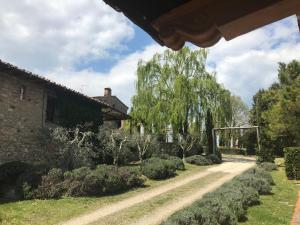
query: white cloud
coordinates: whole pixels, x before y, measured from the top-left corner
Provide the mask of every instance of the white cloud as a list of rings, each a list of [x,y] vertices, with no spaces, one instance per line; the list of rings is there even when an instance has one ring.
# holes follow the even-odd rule
[[[142,49],[129,55],[118,58],[114,66],[106,73],[97,72],[87,68],[79,71],[75,69],[77,63],[91,60],[95,61],[104,58],[111,57],[111,50],[120,51],[126,47],[126,41],[134,37],[133,25],[121,14],[116,12],[100,0],[53,0],[49,1],[39,0],[0,0],[0,58],[21,67],[34,71],[51,79],[90,96],[102,95],[104,86],[112,87],[113,93],[130,106],[130,99],[134,92],[134,86],[137,63],[139,59],[149,60],[157,52],[161,52],[165,49],[156,44],[149,45]],[[218,75],[218,80],[235,94],[241,96],[249,105],[252,97],[259,88],[266,88],[277,79],[277,62],[287,62],[293,59],[300,59],[300,50],[299,33],[295,18],[293,17],[247,34],[228,42],[223,40],[215,46],[209,49],[208,64],[211,70],[215,70]]]
[[[300,43],[299,32],[295,17],[292,17],[285,20],[270,25],[252,32],[228,42],[223,40],[215,46],[210,48],[208,62],[211,70],[217,71],[217,77],[219,82],[223,83],[225,87],[232,91],[236,95],[241,96],[245,102],[250,105],[252,100],[252,96],[261,88],[266,88],[276,81],[277,81],[277,76],[278,62],[283,62],[287,63],[294,59],[300,60]]]
[[[14,63],[22,67],[33,69],[48,70],[53,70],[53,68],[68,68],[81,61],[103,58],[109,56],[109,50],[122,48],[122,41],[133,38],[134,34],[134,30],[131,24],[125,17],[113,10],[102,1],[96,0],[53,0],[49,1],[39,0],[0,0],[0,28],[1,32],[0,39],[0,57],[4,60]]]
[[[142,50],[131,54],[127,56],[122,59],[106,74],[100,73],[90,70],[75,71],[73,70],[57,70],[45,75],[50,79],[66,85],[67,86],[91,96],[103,95],[104,87],[112,87],[112,94],[117,96],[128,105],[131,105],[131,98],[134,94],[135,90],[135,85],[137,64],[140,59],[146,60],[150,60],[155,53],[162,53],[165,49],[157,44],[153,44],[146,47]]]

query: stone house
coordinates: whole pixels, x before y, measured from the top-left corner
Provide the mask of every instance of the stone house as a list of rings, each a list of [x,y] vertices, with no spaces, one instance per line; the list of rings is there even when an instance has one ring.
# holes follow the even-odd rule
[[[105,88],[104,90],[104,94],[103,96],[99,96],[93,97],[95,99],[105,103],[111,106],[113,108],[106,110],[108,111],[103,111],[103,116],[104,124],[109,126],[113,128],[119,128],[123,127],[124,123],[124,121],[128,119],[129,117],[127,114],[128,106],[125,105],[117,96],[113,96],[111,88]]]
[[[18,68],[10,64],[0,61],[0,164],[5,162],[18,160],[23,161],[37,161],[42,160],[46,149],[43,142],[44,134],[43,130],[54,126],[73,127],[78,124],[91,123],[95,128],[102,124],[105,119],[120,121],[128,117],[125,111],[120,112],[100,99],[92,98],[61,85],[27,71]]]

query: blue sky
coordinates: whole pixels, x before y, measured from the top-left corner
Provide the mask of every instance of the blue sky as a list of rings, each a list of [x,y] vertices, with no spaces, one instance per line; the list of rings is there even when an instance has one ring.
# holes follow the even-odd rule
[[[0,58],[3,60],[39,74],[90,96],[103,95],[103,87],[111,87],[114,93],[129,106],[131,97],[134,93],[135,73],[138,60],[149,60],[154,54],[163,52],[165,48],[160,46],[145,32],[133,24],[121,14],[116,12],[100,0],[62,0],[53,0],[49,1],[37,0],[24,1],[12,0],[0,0],[1,5],[0,12]],[[207,65],[208,70],[216,72],[218,81],[234,94],[240,96],[247,104],[251,106],[251,99],[258,89],[267,87],[277,80],[277,62],[288,62],[294,59],[300,60],[300,36],[295,16],[286,19],[267,26],[228,42],[222,40],[216,45],[208,49],[209,53]]]

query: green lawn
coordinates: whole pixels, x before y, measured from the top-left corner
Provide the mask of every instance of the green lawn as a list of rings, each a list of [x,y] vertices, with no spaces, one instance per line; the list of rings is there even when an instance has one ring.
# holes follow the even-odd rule
[[[205,170],[211,166],[201,167],[188,164],[187,163],[185,171],[178,171],[178,176],[167,180],[160,181],[146,180],[146,188],[140,188],[116,195],[100,197],[78,198],[65,198],[57,200],[39,200],[21,201],[10,203],[0,203],[0,224],[7,225],[42,225],[40,224],[46,225],[55,224],[69,219],[73,217],[93,210],[110,203],[116,202],[151,189],[158,186],[182,179],[183,177]]]
[[[284,167],[279,167],[279,171],[272,172],[273,177],[276,184],[272,189],[273,195],[265,196],[261,196],[261,203],[260,205],[249,208],[247,213],[248,221],[239,224],[242,225],[289,225],[293,214],[297,198],[298,191],[300,191],[300,183],[297,184],[295,181],[291,181],[287,180],[284,169]]]

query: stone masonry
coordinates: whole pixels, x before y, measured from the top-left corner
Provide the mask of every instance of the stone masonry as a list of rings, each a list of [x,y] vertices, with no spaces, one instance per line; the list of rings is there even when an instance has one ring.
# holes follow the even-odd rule
[[[43,148],[42,144],[38,138],[42,135],[41,130],[44,126],[44,122],[46,98],[47,97],[42,87],[32,81],[13,76],[0,72],[0,164],[4,162],[15,160],[32,161],[41,160],[43,157]]]

